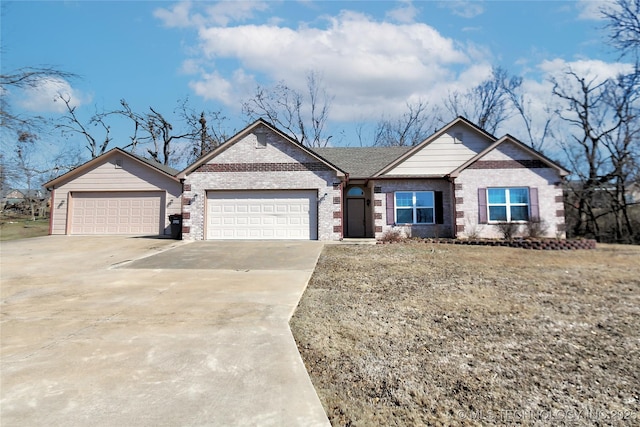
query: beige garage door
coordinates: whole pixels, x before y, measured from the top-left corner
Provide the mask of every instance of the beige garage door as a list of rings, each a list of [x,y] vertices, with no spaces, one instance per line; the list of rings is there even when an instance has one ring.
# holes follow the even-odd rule
[[[162,193],[154,192],[73,192],[73,203],[71,221],[71,234],[132,234],[136,235],[149,234],[156,235],[162,233],[164,227],[162,203]]]
[[[207,239],[298,239],[313,240],[317,239],[317,225],[316,190],[287,190],[285,191],[212,191],[207,193]]]

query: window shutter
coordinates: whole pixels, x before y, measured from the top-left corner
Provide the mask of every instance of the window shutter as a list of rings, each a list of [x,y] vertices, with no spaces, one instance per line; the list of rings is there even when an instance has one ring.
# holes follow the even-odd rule
[[[487,201],[486,188],[478,188],[478,220],[480,224],[485,224],[488,222],[487,213]]]
[[[387,225],[392,225],[395,223],[394,206],[394,193],[386,193],[386,207]]]
[[[438,224],[443,224],[444,222],[444,217],[443,196],[443,192],[441,191],[435,191],[434,193],[435,211],[435,223]]]
[[[536,188],[529,188],[530,208],[530,220],[533,219],[539,219],[539,208],[538,193],[538,189]]]

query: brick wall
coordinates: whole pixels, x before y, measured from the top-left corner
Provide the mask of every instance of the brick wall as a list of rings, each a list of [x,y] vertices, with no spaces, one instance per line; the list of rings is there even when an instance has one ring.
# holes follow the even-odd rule
[[[456,218],[457,235],[462,238],[473,236],[484,238],[498,238],[502,236],[495,224],[478,224],[478,188],[499,187],[524,187],[537,188],[538,192],[539,211],[540,217],[548,227],[546,237],[565,237],[564,226],[564,207],[562,201],[562,188],[559,175],[552,168],[532,168],[492,169],[468,169],[462,172],[456,180],[456,198],[461,198],[463,202],[456,205],[457,211],[463,213]],[[525,230],[521,225],[520,235],[524,234]]]
[[[374,183],[375,186],[381,188],[379,192],[374,193],[374,232],[377,239],[381,238],[386,231],[393,229],[399,230],[407,237],[453,237],[451,184],[446,179],[399,179],[397,180],[381,180]],[[386,194],[395,192],[398,191],[443,191],[443,210],[444,224],[414,225],[387,225],[386,200]]]
[[[334,199],[341,196],[340,187],[334,187],[334,183],[341,181],[335,172],[288,141],[272,133],[259,136],[266,139],[266,144],[259,144],[256,135],[250,134],[241,139],[204,165],[200,167],[186,177],[183,212],[189,215],[183,222],[183,240],[202,240],[206,238],[206,200],[208,191],[223,190],[311,190],[317,191],[318,225],[318,240],[340,240],[342,227],[341,204],[334,204]]]

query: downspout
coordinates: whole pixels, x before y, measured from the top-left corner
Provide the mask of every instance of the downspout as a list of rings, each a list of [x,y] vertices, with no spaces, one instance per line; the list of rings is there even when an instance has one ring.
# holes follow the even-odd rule
[[[451,207],[452,225],[453,238],[457,239],[457,213],[456,198],[455,181],[455,177],[447,176],[450,183],[451,191],[452,196],[450,202]]]
[[[180,178],[181,189],[180,198],[180,218],[181,223],[180,236],[180,240],[182,240],[182,236],[184,228],[184,186],[185,178]]]
[[[50,215],[49,222],[49,226],[48,235],[52,235],[53,223],[53,217],[55,202],[54,204],[55,198],[55,187],[51,188],[51,189],[47,188],[51,193],[50,202],[50,206],[49,217]]]
[[[344,204],[344,189],[348,183],[349,175],[348,173],[345,173],[345,178],[340,184],[340,210],[342,214],[341,225],[340,230],[340,240],[344,240],[345,217]]]

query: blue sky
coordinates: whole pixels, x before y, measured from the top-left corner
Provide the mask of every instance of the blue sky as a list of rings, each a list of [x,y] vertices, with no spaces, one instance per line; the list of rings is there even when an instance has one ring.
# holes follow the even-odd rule
[[[384,115],[389,117],[403,113],[407,102],[426,101],[434,106],[451,90],[466,90],[489,76],[492,65],[499,65],[524,78],[523,87],[530,98],[533,110],[548,106],[551,87],[547,79],[570,67],[605,78],[626,67],[607,45],[597,9],[607,3],[588,1],[266,1],[262,2],[82,1],[62,1],[2,1],[2,73],[22,67],[50,65],[82,76],[69,82],[45,82],[38,91],[6,93],[17,111],[54,116],[60,113],[62,105],[51,101],[59,91],[70,96],[80,115],[87,118],[96,110],[116,109],[122,97],[139,112],[151,106],[170,116],[178,100],[188,96],[195,109],[222,110],[231,118],[230,126],[238,130],[247,123],[240,110],[242,100],[249,97],[257,84],[267,85],[283,80],[297,90],[304,90],[306,72],[317,71],[332,98],[331,131],[343,135],[336,143],[352,144],[354,122],[374,122]],[[125,121],[114,127],[114,145],[124,145],[131,129]],[[515,120],[500,130],[519,136],[519,124]],[[73,138],[64,144],[82,145],[82,141]]]

